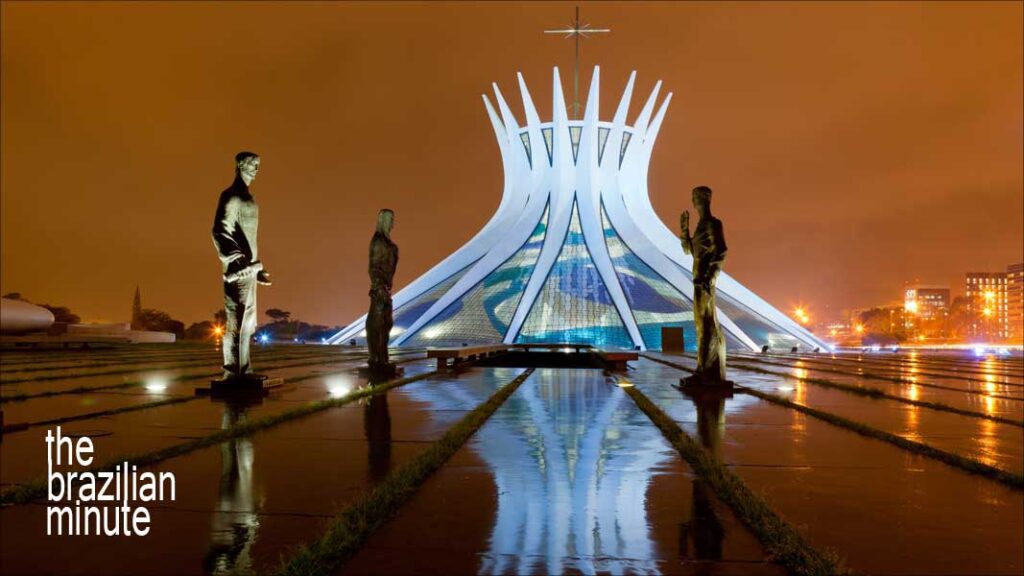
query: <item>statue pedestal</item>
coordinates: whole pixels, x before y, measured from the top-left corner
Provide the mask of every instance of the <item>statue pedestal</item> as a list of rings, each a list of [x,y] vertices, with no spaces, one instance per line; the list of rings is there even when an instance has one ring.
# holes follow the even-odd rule
[[[209,388],[196,388],[195,392],[196,396],[209,396],[214,399],[257,398],[262,398],[269,395],[270,391],[283,385],[283,378],[257,374],[246,374],[213,380],[211,380]]]
[[[681,378],[677,387],[680,391],[689,396],[696,394],[709,395],[722,395],[723,399],[732,397],[732,392],[734,388],[734,382],[730,380],[724,380],[716,378],[712,379],[706,378],[696,373],[690,376]]]
[[[389,380],[400,376],[404,373],[404,369],[398,366],[393,362],[389,362],[388,364],[376,366],[363,366],[358,369],[358,373],[360,377],[365,377],[370,379],[371,383]]]

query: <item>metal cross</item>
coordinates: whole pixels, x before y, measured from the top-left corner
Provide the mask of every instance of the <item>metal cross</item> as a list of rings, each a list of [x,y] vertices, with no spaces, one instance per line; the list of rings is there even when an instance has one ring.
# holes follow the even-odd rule
[[[580,115],[579,90],[579,84],[578,80],[579,70],[579,57],[580,51],[579,42],[581,37],[586,38],[588,34],[599,33],[609,33],[611,29],[592,29],[589,24],[580,24],[580,10],[577,5],[575,19],[570,28],[554,30],[545,30],[544,34],[565,34],[565,38],[575,37],[574,87],[574,98],[572,106],[575,118],[579,119]]]

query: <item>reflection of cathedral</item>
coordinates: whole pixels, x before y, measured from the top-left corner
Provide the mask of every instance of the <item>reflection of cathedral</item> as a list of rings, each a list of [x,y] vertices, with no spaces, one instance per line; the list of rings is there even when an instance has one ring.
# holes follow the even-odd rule
[[[521,386],[475,435],[473,445],[492,471],[499,499],[488,551],[479,569],[481,573],[560,573],[565,572],[656,573],[659,554],[651,538],[646,506],[647,487],[661,464],[678,456],[667,446],[660,433],[613,382],[601,382],[600,373],[592,370],[539,370]],[[455,387],[434,388],[418,387],[412,397],[430,403],[430,397]]]
[[[260,519],[256,512],[253,496],[253,446],[250,438],[244,437],[220,443],[221,461],[221,473],[217,506],[213,515],[209,549],[203,563],[204,572],[217,574],[252,571],[251,549],[256,540]],[[222,428],[228,428],[245,419],[245,410],[226,406],[222,421]]]

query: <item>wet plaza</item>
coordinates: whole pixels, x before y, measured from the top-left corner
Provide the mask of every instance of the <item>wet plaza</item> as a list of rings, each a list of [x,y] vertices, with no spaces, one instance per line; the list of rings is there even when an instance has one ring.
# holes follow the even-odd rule
[[[213,346],[176,344],[84,351],[3,351],[0,385],[5,430],[0,445],[0,570],[5,574],[183,574],[300,572],[299,550],[312,550],[326,573],[547,574],[782,574],[801,571],[793,550],[803,550],[838,570],[877,574],[1021,574],[1024,567],[1024,366],[1020,355],[933,352],[731,355],[728,373],[738,386],[731,396],[690,398],[672,387],[696,365],[692,356],[645,352],[623,372],[581,367],[467,366],[440,373],[420,348],[394,350],[404,374],[394,381],[369,383],[359,370],[366,360],[365,348],[274,344],[255,351],[256,368],[285,382],[262,401],[225,402],[193,394],[217,372],[219,353]],[[60,426],[65,435],[93,439],[96,470],[127,460],[144,470],[172,472],[177,480],[174,501],[153,502],[147,536],[47,536],[47,432]],[[757,522],[745,497],[760,501],[778,522]],[[798,546],[779,535],[787,530],[800,536]]]

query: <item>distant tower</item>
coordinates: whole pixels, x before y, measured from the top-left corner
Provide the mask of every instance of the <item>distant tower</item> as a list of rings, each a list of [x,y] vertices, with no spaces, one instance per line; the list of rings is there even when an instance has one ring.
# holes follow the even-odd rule
[[[132,309],[131,324],[131,330],[144,330],[142,318],[142,312],[140,288],[137,286],[134,296]]]

